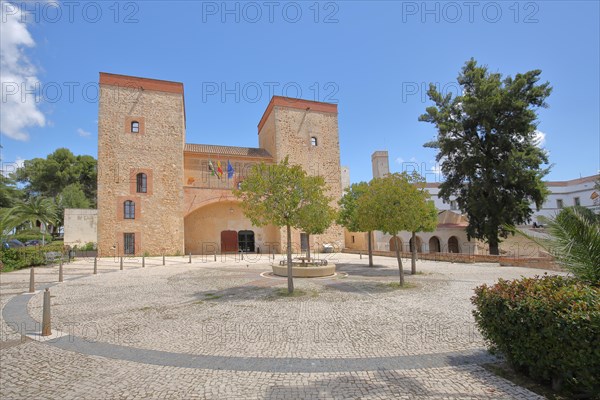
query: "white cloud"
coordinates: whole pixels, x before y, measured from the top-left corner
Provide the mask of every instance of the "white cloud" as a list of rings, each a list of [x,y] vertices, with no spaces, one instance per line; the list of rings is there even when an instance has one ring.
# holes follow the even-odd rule
[[[2,167],[1,174],[5,176],[9,176],[11,172],[12,173],[15,172],[18,168],[22,168],[24,165],[24,159],[18,156],[17,156],[15,160],[12,162],[2,162]]]
[[[402,164],[406,161],[403,158],[399,157],[397,159],[396,157],[396,161],[398,164]]]
[[[28,92],[33,90],[40,85],[35,67],[30,63],[25,54],[26,49],[36,45],[28,30],[23,12],[18,5],[3,1],[0,5],[0,77],[1,91],[0,132],[10,138],[17,140],[25,141],[30,138],[25,128],[45,125],[46,121],[45,117],[38,107],[36,95]]]
[[[87,137],[91,136],[91,133],[81,128],[78,128],[77,130],[77,134],[82,137]]]
[[[546,133],[536,130],[534,133],[534,141],[535,145],[539,147],[543,147],[545,145],[546,141]]]

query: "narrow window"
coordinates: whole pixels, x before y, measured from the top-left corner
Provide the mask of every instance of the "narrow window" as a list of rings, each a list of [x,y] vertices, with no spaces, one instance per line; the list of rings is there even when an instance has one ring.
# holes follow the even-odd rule
[[[127,219],[135,219],[135,204],[132,200],[128,200],[124,202],[124,218]]]
[[[574,205],[576,206],[580,206],[580,199],[579,197],[575,197],[574,200]]]
[[[355,237],[356,236],[352,235],[352,243],[355,243]]]
[[[317,138],[314,136],[312,136],[311,139],[311,146],[317,146],[318,144]]]
[[[453,201],[450,201],[450,206],[451,210],[457,210],[457,202],[455,200],[451,200]]]
[[[147,175],[144,173],[138,173],[136,176],[136,191],[139,193],[147,193]]]
[[[139,122],[137,121],[132,121],[131,124],[131,132],[134,133],[139,133]]]
[[[124,254],[130,255],[134,255],[135,253],[135,234],[133,233],[124,233]]]
[[[564,205],[563,206],[563,201],[562,199],[558,199],[557,198],[556,203],[558,209],[562,209]]]

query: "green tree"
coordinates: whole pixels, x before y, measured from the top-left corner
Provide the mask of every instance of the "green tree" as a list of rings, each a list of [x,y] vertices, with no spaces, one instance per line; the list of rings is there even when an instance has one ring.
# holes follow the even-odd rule
[[[305,171],[299,165],[290,165],[287,158],[278,164],[270,165],[263,163],[254,166],[250,173],[241,184],[239,189],[232,191],[236,197],[242,200],[242,210],[255,226],[264,226],[270,224],[280,227],[286,227],[287,235],[287,248],[288,292],[292,294],[294,289],[292,271],[292,251],[291,228],[301,228],[302,210],[306,207],[330,202],[324,194],[326,187],[323,179],[308,179]]]
[[[431,203],[427,202],[427,196],[418,184],[422,179],[416,174],[405,173],[395,173],[387,175],[383,178],[377,178],[372,180],[369,185],[369,190],[363,195],[358,198],[358,213],[361,219],[367,219],[376,226],[376,230],[380,230],[393,236],[396,242],[396,255],[399,269],[400,285],[404,286],[404,273],[402,261],[400,254],[400,246],[398,233],[402,231],[408,231],[412,232],[416,230],[429,229],[433,226],[433,216]],[[437,222],[437,215],[435,221]]]
[[[6,208],[11,207],[22,197],[21,192],[16,186],[14,180],[1,174],[0,175],[0,208]]]
[[[372,231],[377,228],[374,225],[374,221],[367,218],[360,218],[358,210],[358,199],[369,190],[369,184],[365,182],[360,182],[353,184],[345,190],[343,197],[338,202],[339,208],[337,218],[337,223],[352,232],[367,232],[368,237],[367,241],[368,245],[368,250],[369,266],[373,267],[372,240]]]
[[[36,226],[37,222],[40,222],[43,232],[47,226],[56,223],[59,219],[56,204],[50,199],[37,196],[29,199],[25,202],[21,202],[9,210],[10,217],[10,221],[16,226],[26,223],[31,223],[32,226]],[[42,236],[42,241],[44,244],[44,236]]]
[[[409,216],[407,220],[409,226],[406,230],[411,232],[413,246],[411,252],[411,274],[416,274],[416,258],[417,254],[416,237],[416,232],[433,232],[437,227],[438,217],[438,212],[433,202],[429,200],[430,195],[424,188],[424,179],[416,173],[408,176],[409,181],[412,183],[416,190],[410,192],[410,200],[407,202],[409,206],[406,212]]]
[[[70,208],[81,208],[83,209],[90,208],[90,202],[87,197],[79,183],[74,183],[66,186],[61,192],[58,197],[58,203],[61,209]]]
[[[537,115],[536,108],[547,107],[545,101],[552,91],[549,83],[538,84],[541,71],[535,70],[503,79],[501,74],[488,72],[487,67],[479,65],[472,59],[466,63],[458,77],[458,82],[462,89],[462,94],[455,97],[450,94],[444,96],[431,84],[427,95],[436,105],[428,107],[418,120],[434,124],[438,131],[437,140],[425,145],[438,148],[437,161],[441,163],[442,172],[446,179],[440,186],[440,197],[448,201],[453,194],[461,210],[467,214],[469,221],[467,236],[485,240],[489,244],[490,254],[498,255],[500,237],[506,238],[509,231],[504,227],[526,223],[532,215],[531,202],[539,209],[548,193],[542,180],[549,170],[540,167],[548,162],[547,154],[536,142]]]
[[[321,234],[332,224],[335,216],[335,210],[330,206],[331,198],[324,195],[326,187],[324,178],[320,176],[306,176],[304,187],[308,190],[315,193],[309,193],[305,194],[307,198],[311,200],[300,210],[298,226],[307,236],[307,258],[309,262],[311,257],[310,250],[310,235]]]
[[[23,167],[18,169],[13,175],[17,182],[25,184],[24,189],[28,197],[40,195],[49,198],[56,198],[68,185],[75,184],[80,184],[82,189],[91,205],[96,206],[97,180],[96,161],[93,157],[86,155],[80,155],[76,156],[69,150],[65,148],[59,148],[51,154],[45,159],[41,158],[37,158],[30,160],[26,160]]]

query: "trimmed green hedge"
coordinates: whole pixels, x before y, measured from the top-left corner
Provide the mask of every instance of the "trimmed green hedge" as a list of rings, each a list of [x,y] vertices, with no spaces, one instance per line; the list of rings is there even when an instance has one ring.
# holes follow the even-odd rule
[[[2,271],[5,272],[33,266],[44,265],[46,264],[46,259],[45,254],[48,252],[63,252],[63,242],[56,242],[43,246],[34,246],[18,248],[4,249],[0,250],[0,259],[3,265]]]
[[[589,396],[600,392],[600,312],[600,288],[587,285],[573,278],[557,276],[545,276],[511,281],[501,280],[493,286],[484,285],[475,289],[475,295],[471,300],[476,307],[473,313],[477,324],[493,353],[502,353],[513,367],[535,379],[550,382],[556,390],[562,386],[576,393]]]

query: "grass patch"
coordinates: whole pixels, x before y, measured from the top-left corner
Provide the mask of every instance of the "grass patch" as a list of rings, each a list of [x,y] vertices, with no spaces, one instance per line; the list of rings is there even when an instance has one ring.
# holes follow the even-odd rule
[[[515,371],[505,362],[496,363],[484,364],[482,365],[486,370],[519,386],[529,390],[549,400],[563,400],[574,399],[573,394],[565,391],[556,392],[549,386],[547,386]]]
[[[152,307],[148,306],[146,306],[139,309],[139,310],[144,312],[152,310]]]
[[[220,295],[218,295],[214,293],[207,293],[205,294],[206,300],[215,300],[220,298],[224,296]]]

